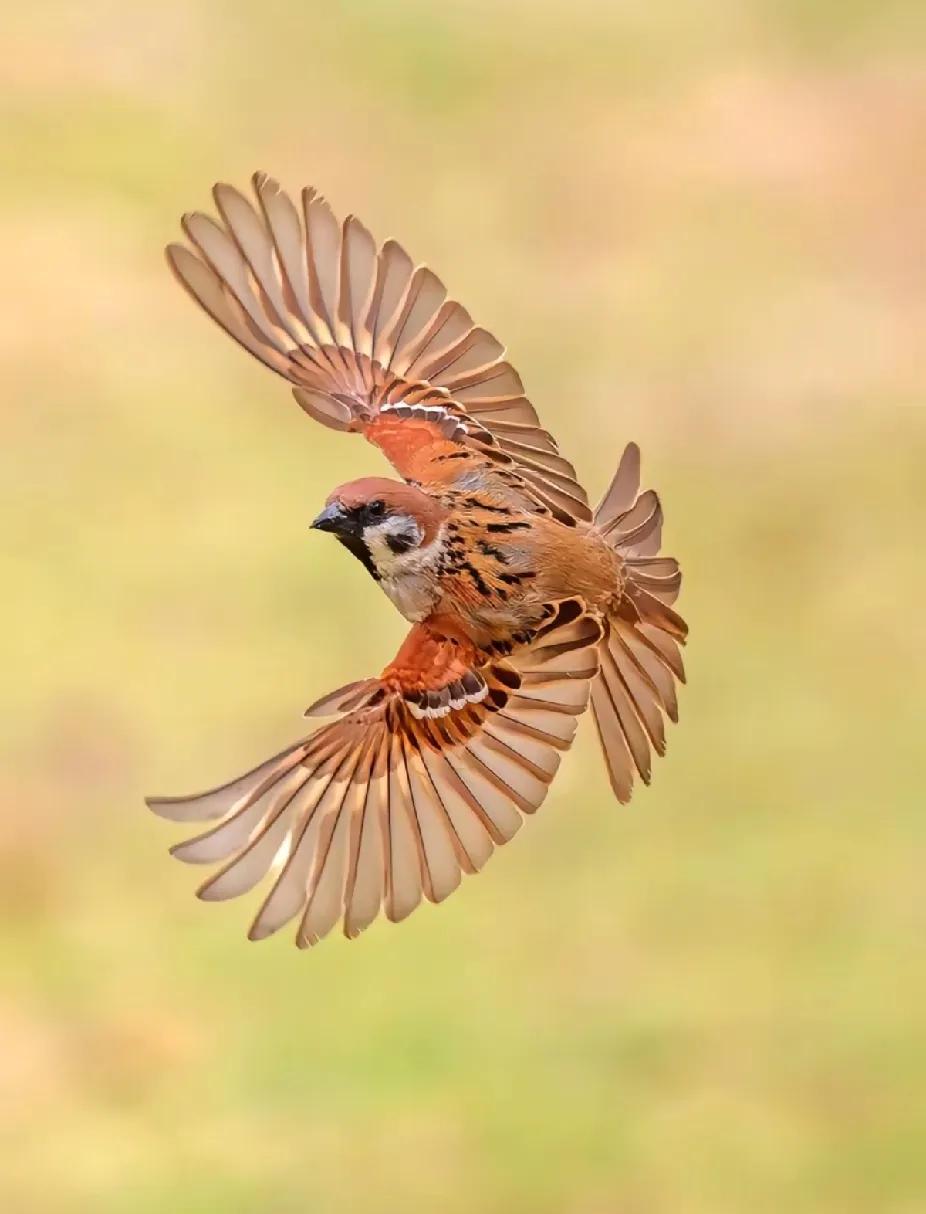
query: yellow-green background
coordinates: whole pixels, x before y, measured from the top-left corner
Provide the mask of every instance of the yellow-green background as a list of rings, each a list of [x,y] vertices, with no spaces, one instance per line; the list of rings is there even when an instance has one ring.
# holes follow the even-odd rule
[[[0,1208],[11,1214],[388,1214],[392,1211],[504,1214],[913,1214],[926,1209],[926,1023],[924,848],[926,333],[926,17],[918,0],[768,0],[385,3],[36,2],[4,12],[0,138],[3,704],[0,857]],[[143,792],[185,792],[228,776],[299,735],[301,708],[331,686],[380,669],[404,628],[355,561],[306,526],[331,484],[381,467],[374,451],[308,423],[281,384],[214,331],[171,283],[160,254],[182,210],[207,205],[213,180],[244,182],[255,167],[323,189],[341,214],[354,209],[377,234],[398,236],[504,341],[541,413],[596,494],[632,437],[665,501],[667,546],[684,564],[690,686],[654,784],[625,809],[611,803],[588,724],[537,820],[444,906],[302,955],[285,939],[247,944],[247,907],[196,904],[196,873],[165,855],[177,833],[143,809]]]

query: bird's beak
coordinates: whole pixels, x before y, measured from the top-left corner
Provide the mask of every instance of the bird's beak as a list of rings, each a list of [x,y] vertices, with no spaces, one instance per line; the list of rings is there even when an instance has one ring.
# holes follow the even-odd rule
[[[310,525],[312,529],[316,529],[333,533],[337,535],[346,535],[355,534],[357,530],[356,519],[339,503],[335,502],[326,506]]]

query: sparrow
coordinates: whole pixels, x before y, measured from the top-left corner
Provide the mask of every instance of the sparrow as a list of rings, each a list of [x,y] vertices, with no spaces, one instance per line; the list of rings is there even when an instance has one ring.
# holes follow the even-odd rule
[[[254,200],[225,183],[213,188],[218,219],[197,211],[181,219],[189,244],[171,243],[165,252],[174,275],[197,304],[243,348],[289,382],[301,409],[324,426],[361,435],[385,454],[402,480],[368,476],[334,488],[311,527],[334,536],[361,564],[411,626],[397,654],[378,676],[349,683],[314,702],[305,715],[330,719],[304,738],[229,783],[194,796],[148,799],[151,810],[172,821],[213,823],[171,851],[183,862],[218,865],[197,892],[207,902],[234,898],[263,882],[266,891],[248,934],[262,940],[295,920],[297,945],[312,946],[340,921],[348,938],[357,936],[381,913],[400,922],[425,899],[439,903],[515,834],[542,802],[585,709],[590,705],[614,794],[626,803],[636,777],[649,783],[653,755],[665,751],[665,721],[676,721],[686,624],[673,608],[682,581],[677,560],[660,555],[662,510],[656,493],[640,490],[639,448],[627,445],[608,490],[594,512],[576,474],[538,418],[502,346],[392,239],[380,246],[354,215],[340,222],[313,187],[294,200],[264,173],[253,176]]]

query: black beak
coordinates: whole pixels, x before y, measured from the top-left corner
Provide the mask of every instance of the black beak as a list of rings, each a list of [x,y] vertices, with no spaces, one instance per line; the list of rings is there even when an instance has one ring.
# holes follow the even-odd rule
[[[339,536],[359,534],[356,517],[351,513],[347,511],[338,503],[332,503],[324,508],[311,524],[311,528],[334,533]]]
[[[363,512],[359,510],[347,510],[341,503],[335,502],[326,506],[311,524],[311,528],[333,533],[339,541],[344,546],[358,558],[375,580],[379,580],[379,575],[363,537],[364,521]]]

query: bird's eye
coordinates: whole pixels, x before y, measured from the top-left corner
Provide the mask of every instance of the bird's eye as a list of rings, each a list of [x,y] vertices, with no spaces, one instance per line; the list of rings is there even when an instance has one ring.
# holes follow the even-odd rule
[[[368,503],[367,510],[368,515],[373,518],[381,518],[385,512],[385,505],[383,501],[378,499]]]

